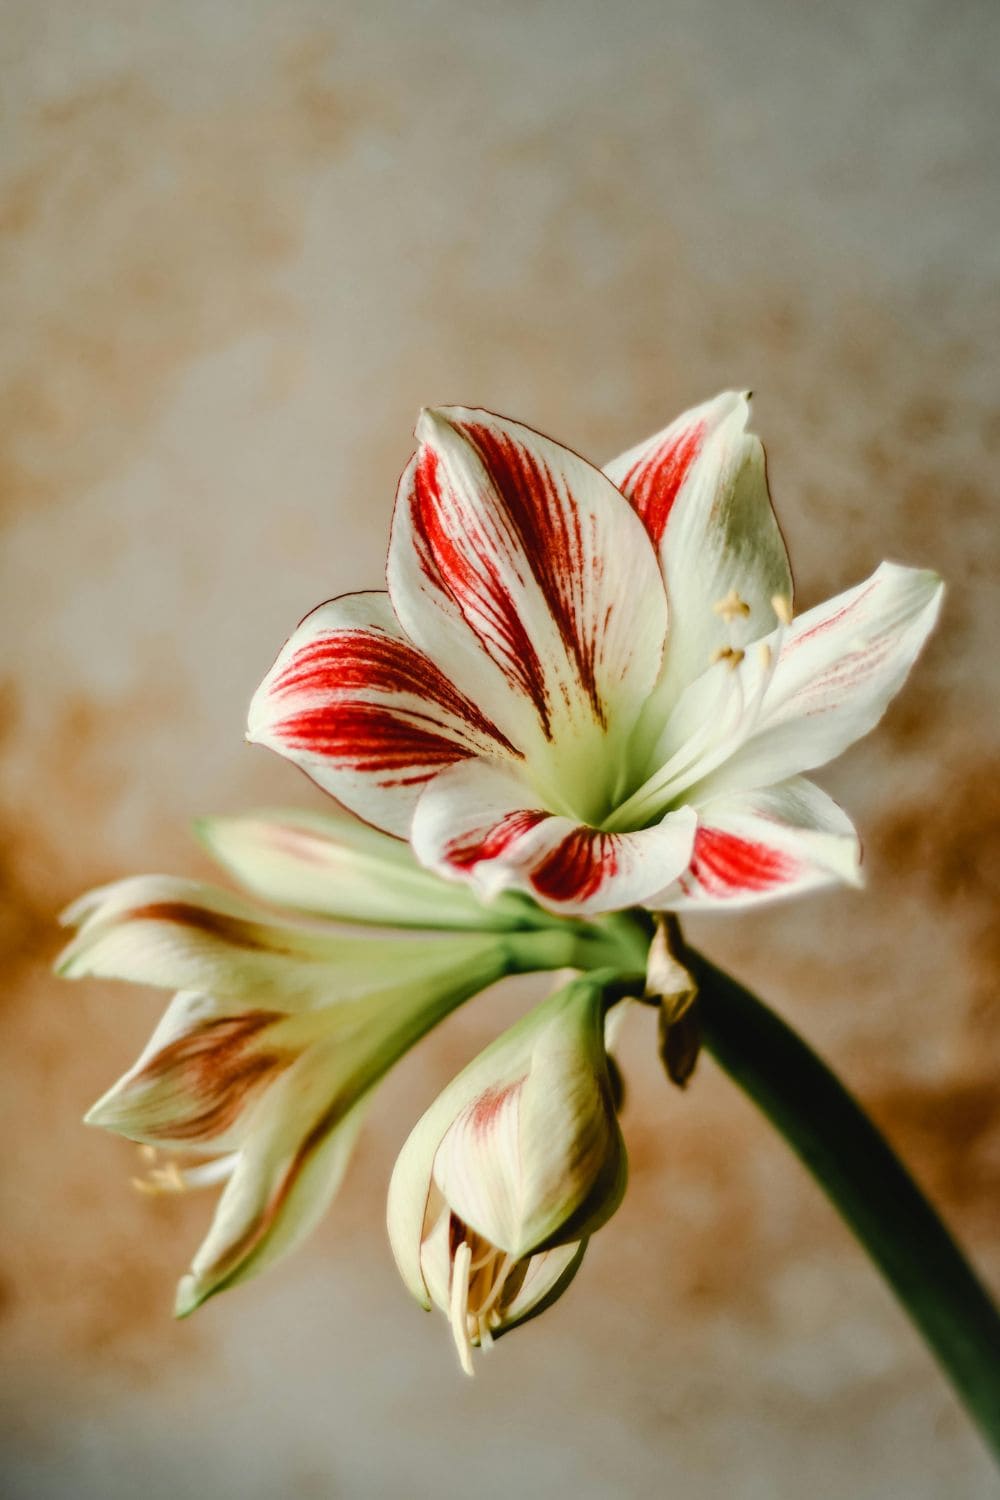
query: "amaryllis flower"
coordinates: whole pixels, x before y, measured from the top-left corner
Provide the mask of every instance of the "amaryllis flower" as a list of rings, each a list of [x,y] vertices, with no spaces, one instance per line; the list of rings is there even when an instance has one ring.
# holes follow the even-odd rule
[[[566,1288],[580,1264],[587,1239],[618,1208],[626,1184],[626,1156],[616,1116],[604,1034],[606,972],[580,978],[553,995],[492,1044],[453,1080],[414,1128],[397,1161],[389,1189],[388,1224],[391,1244],[404,1281],[423,1306],[436,1305],[448,1315],[463,1368],[472,1374],[471,1348],[485,1346],[546,1306]]]
[[[296,1246],[318,1221],[341,1182],[371,1089],[411,1046],[457,1005],[511,972],[639,959],[627,951],[628,935],[557,924],[518,899],[483,909],[471,893],[419,868],[405,845],[347,819],[292,814],[208,820],[201,828],[207,844],[255,894],[301,911],[390,926],[418,923],[437,932],[372,939],[292,915],[273,916],[245,899],[201,883],[165,876],[137,876],[82,896],[64,918],[79,929],[58,962],[61,975],[124,979],[178,990],[140,1058],[89,1112],[88,1120],[166,1156],[139,1185],[166,1190],[217,1182],[226,1183],[211,1227],[178,1291],[177,1311],[185,1314],[218,1290],[247,1278]]]
[[[456,407],[422,413],[416,430],[419,446],[401,481],[390,540],[386,593],[358,593],[321,605],[300,624],[253,699],[248,737],[284,753],[363,820],[409,841],[423,865],[489,896],[515,889],[556,913],[598,913],[641,905],[657,909],[741,905],[858,877],[858,840],[846,814],[802,773],[821,766],[873,727],[900,686],[937,616],[942,588],[935,574],[885,563],[863,584],[793,619],[791,569],[769,499],[762,446],[747,430],[748,399],[730,392],[707,403],[600,471],[544,436],[489,412]]]

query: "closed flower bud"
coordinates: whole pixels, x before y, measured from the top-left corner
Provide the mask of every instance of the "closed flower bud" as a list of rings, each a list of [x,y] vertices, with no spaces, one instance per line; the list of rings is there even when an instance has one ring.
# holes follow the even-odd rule
[[[601,974],[579,978],[542,1004],[473,1061],[440,1096],[413,1131],[397,1161],[389,1191],[388,1222],[393,1250],[403,1279],[423,1306],[437,1305],[449,1316],[463,1368],[472,1373],[471,1352],[547,1306],[568,1284],[580,1263],[588,1236],[609,1218],[621,1201],[626,1179],[626,1158],[616,1116],[603,1032],[604,986]]]

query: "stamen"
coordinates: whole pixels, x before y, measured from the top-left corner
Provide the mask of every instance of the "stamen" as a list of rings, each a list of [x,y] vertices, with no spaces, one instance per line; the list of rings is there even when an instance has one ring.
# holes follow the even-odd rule
[[[474,1375],[472,1360],[472,1346],[468,1324],[469,1273],[471,1261],[471,1250],[467,1241],[463,1241],[455,1250],[452,1262],[450,1294],[450,1322],[454,1339],[463,1371],[470,1376]]]
[[[790,625],[793,619],[791,601],[786,595],[776,594],[771,599],[771,606],[780,623],[786,626]]]
[[[771,647],[766,641],[759,644],[758,652],[761,664],[766,672],[770,667],[772,660],[772,652]]]
[[[132,1177],[131,1184],[135,1190],[147,1196],[183,1193],[188,1188],[184,1176],[176,1161],[171,1160],[163,1167],[155,1167],[144,1177]]]
[[[731,588],[727,594],[713,603],[712,610],[728,623],[737,618],[748,618],[751,612],[750,604],[743,600],[735,588]]]
[[[507,1253],[498,1255],[499,1264],[492,1268],[493,1278],[490,1293],[486,1299],[476,1310],[476,1314],[481,1321],[489,1315],[501,1297],[507,1278],[513,1266],[513,1258]]]
[[[724,660],[732,671],[744,660],[745,652],[740,648],[735,648],[731,646],[716,648],[710,659],[710,665],[714,665]]]

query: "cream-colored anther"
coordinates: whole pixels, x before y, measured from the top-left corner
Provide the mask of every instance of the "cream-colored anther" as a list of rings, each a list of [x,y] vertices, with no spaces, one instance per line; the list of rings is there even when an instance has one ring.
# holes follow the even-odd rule
[[[771,599],[771,606],[780,623],[788,627],[792,622],[792,607],[790,599],[786,596],[781,594],[775,594]]]
[[[713,612],[728,622],[740,618],[748,618],[751,612],[750,606],[739,594],[735,588],[730,588],[727,594],[714,602],[712,606]]]
[[[723,661],[727,663],[731,670],[735,669],[744,660],[745,652],[740,648],[727,646],[718,648],[714,651],[710,659],[710,666]]]
[[[181,1170],[176,1161],[171,1160],[163,1167],[155,1167],[144,1177],[135,1177],[131,1179],[131,1184],[135,1190],[147,1196],[158,1196],[185,1192],[188,1186]]]

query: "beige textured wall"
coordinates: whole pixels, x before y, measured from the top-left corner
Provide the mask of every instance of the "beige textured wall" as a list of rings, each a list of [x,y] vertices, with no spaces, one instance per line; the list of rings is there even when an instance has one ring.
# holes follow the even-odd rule
[[[824,776],[864,830],[870,889],[694,926],[706,949],[760,987],[842,1068],[999,1285],[1000,1101],[997,1094],[997,475],[1000,465],[997,124],[1000,13],[994,5],[690,0],[622,4],[181,0],[3,0],[2,263],[3,750],[4,901],[2,1318],[5,1494],[21,1497],[577,1496],[965,1500],[993,1493],[982,1451],[916,1337],[800,1167],[709,1062],[683,1098],[659,1080],[644,1017],[627,1040],[631,1192],[566,1299],[461,1381],[443,1324],[420,1316],[397,1282],[382,1228],[383,1193],[394,1152],[434,1088],[525,1001],[524,988],[469,1007],[392,1079],[338,1207],[300,1257],[177,1326],[169,1318],[173,1282],[203,1229],[208,1203],[133,1196],[131,1148],[80,1128],[80,1113],[133,1056],[161,1001],[120,986],[62,986],[49,977],[55,910],[86,885],[135,870],[204,871],[184,826],[194,813],[319,799],[291,768],[241,743],[246,700],[290,626],[319,598],[379,582],[391,500],[418,405],[454,399],[510,412],[601,459],[724,385],[750,383],[804,604],[858,580],[883,557],[936,566],[952,585],[941,630],[883,727]]]

